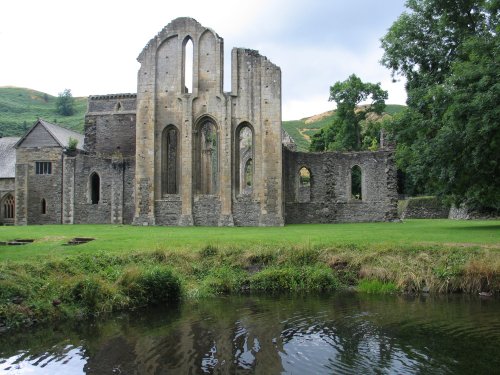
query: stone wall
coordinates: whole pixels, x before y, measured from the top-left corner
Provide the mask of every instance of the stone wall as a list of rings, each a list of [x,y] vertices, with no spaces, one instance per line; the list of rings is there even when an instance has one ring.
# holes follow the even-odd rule
[[[79,155],[75,158],[74,165],[74,171],[75,181],[78,181],[74,188],[74,224],[85,224],[96,223],[103,224],[107,223],[120,224],[131,224],[133,215],[132,209],[133,195],[133,179],[135,164],[135,159],[117,157],[109,158],[97,157],[93,155]],[[91,195],[92,186],[91,177],[94,172],[98,174],[100,182],[99,199],[97,203],[92,202]]]
[[[293,151],[293,143],[281,127],[281,70],[258,51],[233,47],[231,92],[223,93],[223,39],[212,30],[189,18],[179,18],[174,20],[147,44],[138,58],[139,64],[137,94],[90,96],[85,122],[85,139],[84,150],[73,155],[65,154],[49,133],[36,128],[17,152],[16,179],[16,220],[17,224],[64,223],[132,223],[142,225],[278,226],[286,223],[320,223],[395,220],[397,199],[395,168],[392,151],[349,153],[302,153]],[[354,165],[362,169],[362,199],[354,199],[351,189],[351,170]],[[33,170],[36,160],[52,162],[51,175],[36,175]],[[310,184],[299,185],[299,171],[304,166],[310,171]],[[242,129],[252,134],[247,146],[241,147],[240,140]],[[186,73],[184,61],[192,58],[193,71]],[[193,56],[186,54],[187,43],[193,44]],[[42,198],[47,202],[47,213],[41,213]],[[188,84],[188,75],[192,75],[192,84]],[[284,140],[288,148],[281,147]]]
[[[135,156],[136,99],[136,94],[121,94],[117,95],[93,96],[89,97],[88,111],[85,118],[85,150],[90,153],[103,154],[108,156],[116,153],[120,153],[125,157],[131,157]]]
[[[235,197],[233,201],[233,211],[234,225],[239,226],[258,226],[260,218],[260,206],[261,208],[260,202],[252,197],[252,195],[247,194],[245,195],[240,195]]]
[[[241,124],[247,124],[253,128],[253,165],[254,171],[253,176],[254,182],[251,196],[254,201],[259,202],[260,208],[258,226],[276,226],[283,225],[282,168],[282,160],[281,95],[281,69],[255,50],[235,48],[232,51],[232,111],[233,135]],[[251,215],[246,223],[241,215],[237,225],[254,225],[254,219]],[[233,159],[233,170],[238,170],[237,165],[239,161]],[[232,196],[236,196],[240,192],[234,191]],[[237,202],[236,209],[240,209]]]
[[[216,196],[210,195],[200,195],[195,197],[193,207],[193,213],[194,225],[205,226],[218,226],[220,218],[221,210],[221,205],[220,198]]]
[[[155,216],[157,225],[169,225],[173,226],[178,225],[181,215],[181,198],[179,194],[170,194],[163,197],[155,202]]]
[[[415,197],[409,198],[404,202],[402,202],[403,209],[400,215],[401,219],[429,219],[448,218],[450,208],[445,206],[445,205],[435,197],[431,196],[429,197]]]
[[[15,189],[15,178],[0,178],[0,201],[6,193],[13,193]]]
[[[384,221],[397,219],[397,197],[395,167],[392,151],[362,152],[336,152],[312,153],[292,152],[284,147],[284,183],[285,205],[285,223],[320,223],[343,222]],[[351,168],[357,165],[362,169],[362,200],[356,200],[351,193]],[[299,183],[299,170],[305,166],[310,172],[310,202],[300,203],[300,194],[305,194]]]
[[[16,224],[58,224],[62,222],[62,187],[63,175],[62,148],[58,147],[41,147],[39,148],[23,147],[24,145],[16,150]],[[51,162],[51,174],[36,174],[35,165],[36,161]],[[46,209],[45,213],[42,212],[42,198],[46,203]]]
[[[139,225],[163,224],[182,225],[233,225],[235,210],[233,206],[239,193],[236,175],[240,161],[235,160],[238,133],[243,125],[251,128],[253,136],[253,184],[250,202],[237,203],[238,225],[283,225],[282,205],[281,126],[281,70],[256,51],[238,48],[232,50],[232,93],[223,93],[223,40],[212,30],[201,25],[192,18],[179,18],[174,20],[146,45],[138,59],[141,64],[138,76],[137,109],[135,190],[137,195],[134,222]],[[214,141],[217,165],[206,169],[217,173],[217,184],[212,184],[210,189],[204,189],[207,180],[201,160],[206,161],[201,155],[203,151],[200,142],[202,130],[208,121],[215,129]],[[165,129],[175,129],[179,137],[176,145],[177,157],[165,159]],[[193,57],[192,85],[188,86],[186,77],[192,72],[184,72],[184,60],[191,58],[185,53],[186,43],[193,43]],[[166,180],[165,173],[175,174],[178,188],[166,189],[161,186]],[[240,211],[249,205],[253,208],[247,222]],[[260,206],[257,220],[254,208],[256,203]],[[168,160],[175,160],[175,173]],[[164,194],[168,190],[179,194]]]

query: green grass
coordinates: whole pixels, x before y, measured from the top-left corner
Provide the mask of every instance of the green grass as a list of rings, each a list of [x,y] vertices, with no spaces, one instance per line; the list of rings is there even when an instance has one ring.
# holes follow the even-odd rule
[[[471,245],[491,245],[500,246],[500,221],[411,220],[400,223],[317,224],[299,225],[288,225],[284,227],[223,227],[219,228],[207,227],[154,227],[99,225],[55,225],[15,227],[0,227],[0,241],[7,241],[20,238],[36,239],[33,244],[21,246],[0,246],[0,260],[22,260],[34,258],[44,258],[75,254],[90,254],[100,250],[113,253],[137,251],[174,250],[198,250],[210,245],[220,249],[225,248],[250,249],[257,248],[324,248],[342,246],[355,248],[410,245],[462,244]],[[78,246],[63,246],[72,237],[93,237],[97,240]]]
[[[81,133],[83,132],[84,116],[87,109],[87,98],[75,97],[75,114],[71,116],[62,116],[56,113],[56,103],[57,97],[46,94],[42,92],[24,88],[6,87],[0,87],[0,136],[22,136],[35,122],[38,118],[42,118],[46,121],[59,124],[67,128]]]
[[[381,293],[390,292],[418,292],[424,289],[432,293],[493,291],[500,292],[500,221],[409,220],[403,223],[296,225],[268,228],[146,227],[102,225],[59,225],[16,227],[0,227],[0,241],[27,238],[35,239],[34,243],[22,246],[0,246],[0,326],[20,326],[42,321],[101,315],[114,311],[154,304],[168,304],[180,298],[198,298],[230,293],[321,292],[356,286],[360,291]],[[64,246],[65,241],[77,237],[95,237],[95,241],[76,246]]]
[[[357,287],[358,291],[366,293],[381,294],[385,294],[396,293],[398,290],[397,286],[392,282],[385,282],[375,279],[376,280],[368,279],[364,279],[359,282]]]

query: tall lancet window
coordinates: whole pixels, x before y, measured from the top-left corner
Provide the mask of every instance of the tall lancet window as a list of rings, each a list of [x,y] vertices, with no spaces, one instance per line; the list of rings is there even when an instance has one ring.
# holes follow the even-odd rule
[[[196,161],[196,172],[198,176],[198,180],[196,182],[197,192],[200,194],[217,194],[219,186],[218,146],[218,138],[217,129],[214,123],[210,120],[206,120],[201,125],[197,134]]]
[[[184,93],[193,93],[193,66],[194,56],[193,43],[192,38],[188,37],[184,40],[183,49],[183,81]]]
[[[171,124],[164,129],[162,136],[162,195],[171,194],[178,194],[178,178],[177,174],[178,156],[178,131],[176,127]]]
[[[236,140],[237,140],[235,153],[236,169],[236,190],[237,194],[250,194],[252,191],[254,183],[254,165],[253,161],[254,157],[253,146],[253,131],[249,125],[244,125],[239,127],[236,133]]]

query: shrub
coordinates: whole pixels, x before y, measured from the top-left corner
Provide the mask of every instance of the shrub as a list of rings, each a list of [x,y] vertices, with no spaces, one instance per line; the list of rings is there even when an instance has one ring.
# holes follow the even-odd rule
[[[12,299],[17,297],[21,298],[25,298],[28,294],[26,288],[12,280],[0,280],[0,303],[9,303]]]
[[[109,300],[112,294],[109,289],[102,280],[92,276],[78,280],[73,287],[71,293],[73,300],[92,311],[92,312],[109,310]]]
[[[180,299],[181,295],[181,281],[170,269],[163,267],[154,267],[142,273],[138,281],[138,283],[144,292],[144,296],[149,303],[155,304],[159,304],[170,301],[176,301]]]
[[[119,284],[124,292],[130,299],[131,305],[159,304],[180,299],[182,289],[180,280],[169,268],[157,266],[147,269],[131,268],[127,269],[119,280]]]

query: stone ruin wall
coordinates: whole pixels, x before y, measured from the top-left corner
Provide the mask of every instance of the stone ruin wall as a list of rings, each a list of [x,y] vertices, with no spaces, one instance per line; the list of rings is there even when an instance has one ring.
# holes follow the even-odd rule
[[[28,142],[16,151],[16,225],[43,224],[59,224],[63,221],[61,215],[62,209],[62,190],[63,164],[62,149],[59,147],[50,146],[34,148]],[[39,175],[35,173],[35,160],[42,161],[50,161],[52,164],[52,173],[49,175]],[[41,200],[45,198],[47,210],[45,214],[41,213]]]
[[[135,149],[135,116],[136,94],[115,94],[89,97],[88,111],[85,117],[85,139],[84,152],[79,152],[75,155],[64,155],[63,161],[64,167],[64,180],[62,184],[62,197],[63,205],[62,222],[66,224],[86,224],[95,223],[132,224],[134,205]],[[90,177],[93,173],[97,173],[100,179],[99,204],[93,204],[90,197],[91,187]]]
[[[136,153],[136,202],[134,223],[141,225],[162,224],[183,225],[282,225],[281,106],[281,70],[255,51],[237,48],[232,50],[232,88],[230,93],[223,93],[223,40],[214,32],[189,18],[181,18],[173,21],[148,43],[138,59],[141,65],[138,75]],[[208,194],[200,193],[199,168],[196,155],[201,152],[198,139],[201,127],[207,120],[216,126],[218,171],[218,187]],[[240,197],[236,188],[235,140],[240,124],[249,124],[253,131],[254,156],[253,187],[251,194]],[[174,127],[178,133],[178,192],[166,194],[162,191],[162,135],[167,127]],[[189,39],[193,44],[193,86],[186,91],[185,75],[183,62],[185,45]]]
[[[138,94],[91,96],[85,120],[85,150],[74,155],[63,153],[62,148],[37,148],[35,152],[18,150],[18,164],[16,168],[16,224],[65,223],[104,223],[148,225],[225,225],[254,226],[281,225],[285,223],[321,223],[395,220],[397,216],[397,201],[395,167],[392,151],[348,153],[308,153],[296,152],[282,146],[281,109],[281,70],[256,51],[239,48],[232,49],[232,70],[231,92],[223,93],[223,40],[213,31],[188,18],[175,19],[150,41],[139,57]],[[196,158],[200,151],[200,127],[206,120],[216,127],[218,180],[216,188],[208,194],[200,192],[199,163]],[[166,179],[175,179],[178,188],[166,193],[162,186],[165,182],[164,164],[164,131],[175,127],[177,140],[173,149],[176,155],[176,169]],[[242,189],[242,169],[250,155],[240,155],[239,132],[246,125],[252,130],[252,186]],[[183,64],[185,43],[189,38],[193,44],[193,84],[187,93]],[[352,200],[350,170],[355,164],[362,168],[363,200]],[[53,175],[36,177],[33,172],[33,160],[49,160],[53,162]],[[92,204],[90,196],[90,177],[94,172],[100,176],[100,204]],[[299,171],[303,166],[309,169],[311,177],[309,186],[300,186]],[[50,201],[50,210],[42,217],[39,210],[41,196]]]
[[[284,147],[284,179],[285,223],[324,223],[347,222],[388,221],[397,220],[397,207],[396,168],[393,158],[393,152],[384,150],[373,152],[335,152],[315,153],[293,152]],[[351,197],[351,168],[357,165],[362,169],[362,200],[356,200]],[[299,182],[299,172],[302,167],[306,167],[310,172],[310,202],[305,202],[300,197],[304,195],[303,188]]]

